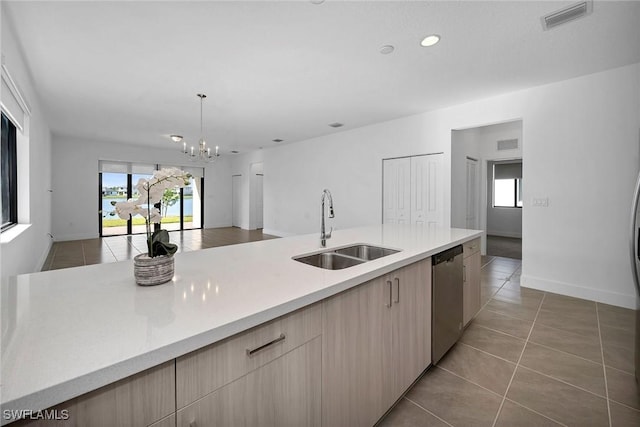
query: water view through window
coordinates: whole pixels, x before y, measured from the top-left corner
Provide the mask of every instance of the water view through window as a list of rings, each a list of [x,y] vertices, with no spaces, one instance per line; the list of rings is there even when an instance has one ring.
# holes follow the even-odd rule
[[[120,218],[115,212],[115,204],[129,198],[138,199],[139,195],[136,186],[140,178],[148,179],[153,175],[147,174],[135,174],[105,172],[101,173],[101,192],[100,196],[102,236],[144,233],[146,229],[144,218],[139,215],[135,216],[129,221]],[[202,177],[194,177],[188,187],[181,189],[177,188],[167,190],[163,196],[161,204],[162,228],[169,231],[198,228],[202,227]]]

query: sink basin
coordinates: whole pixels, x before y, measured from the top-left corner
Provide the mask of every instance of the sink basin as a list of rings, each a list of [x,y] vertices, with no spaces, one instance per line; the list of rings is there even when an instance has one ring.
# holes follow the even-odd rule
[[[365,260],[341,255],[334,252],[325,252],[306,256],[294,258],[297,261],[317,267],[332,270],[338,270],[364,263]]]
[[[336,253],[350,256],[369,261],[377,259],[386,256],[399,252],[399,250],[385,248],[367,245],[357,245],[335,250]]]
[[[303,256],[292,257],[294,260],[320,268],[332,270],[338,270],[361,264],[365,262],[373,260],[399,252],[398,250],[362,244],[347,247],[327,250],[319,253]]]

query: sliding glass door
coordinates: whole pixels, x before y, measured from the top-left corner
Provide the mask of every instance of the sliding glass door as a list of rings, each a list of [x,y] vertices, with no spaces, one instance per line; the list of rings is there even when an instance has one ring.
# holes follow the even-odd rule
[[[131,198],[138,199],[139,195],[136,186],[140,178],[149,179],[158,165],[135,164],[124,162],[100,161],[99,176],[99,236],[108,236],[145,233],[145,219],[138,215],[129,220],[125,220],[118,217],[115,211],[115,204],[119,201],[124,201]],[[203,228],[203,213],[202,193],[204,182],[204,170],[200,168],[181,168],[194,175],[189,186],[182,189],[170,189],[164,193],[160,207],[162,215],[162,228],[170,231]]]

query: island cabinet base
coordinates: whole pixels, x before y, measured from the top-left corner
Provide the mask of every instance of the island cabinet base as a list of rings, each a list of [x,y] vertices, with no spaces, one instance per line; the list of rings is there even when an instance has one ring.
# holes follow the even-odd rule
[[[322,424],[326,427],[369,427],[374,425],[429,365],[431,360],[431,262],[429,258],[363,284],[323,301],[323,355]]]
[[[316,338],[229,384],[209,394],[177,412],[177,427],[226,427],[230,426],[293,427],[321,427],[321,337]]]
[[[49,427],[53,425],[61,427],[111,427],[152,426],[162,427],[173,425],[163,421],[175,414],[175,360],[155,367],[63,403],[47,410],[42,416],[56,416],[58,420],[32,419],[24,419],[12,423],[10,427]]]

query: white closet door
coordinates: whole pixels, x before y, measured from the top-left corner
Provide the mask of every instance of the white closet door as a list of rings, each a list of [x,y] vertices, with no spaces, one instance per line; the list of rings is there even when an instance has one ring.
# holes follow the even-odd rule
[[[383,223],[396,224],[409,224],[411,220],[411,190],[411,172],[410,174],[411,163],[409,158],[401,158],[399,159],[385,159],[383,162],[383,173],[384,177],[383,184]]]
[[[444,193],[443,188],[444,184],[443,163],[443,154],[428,155],[411,157],[411,224],[415,224],[426,225],[430,227],[442,226],[444,215]]]
[[[263,175],[257,175],[256,178],[256,221],[256,229],[263,229]]]
[[[471,229],[478,229],[479,205],[479,199],[478,194],[479,190],[478,185],[478,161],[473,159],[467,158],[466,165],[466,177],[467,181],[466,186],[466,228]]]
[[[241,175],[233,175],[232,178],[232,226],[237,227],[241,227],[241,199],[242,195],[241,190]]]

